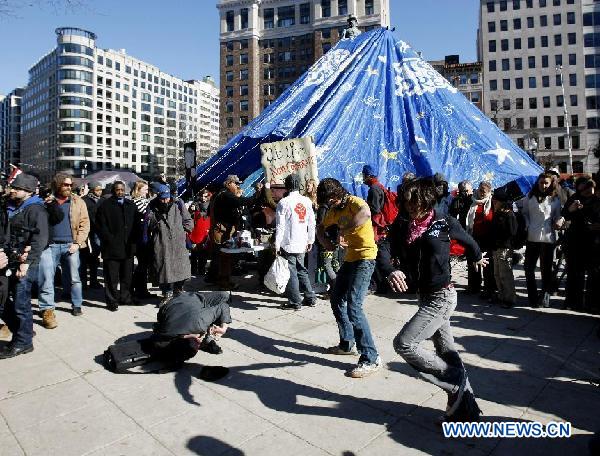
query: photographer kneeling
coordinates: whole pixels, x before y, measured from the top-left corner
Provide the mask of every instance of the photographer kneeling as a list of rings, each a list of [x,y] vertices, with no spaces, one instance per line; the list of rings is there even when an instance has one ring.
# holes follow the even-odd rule
[[[198,292],[185,292],[163,304],[158,313],[158,321],[154,326],[154,356],[170,363],[181,363],[195,356],[197,352],[201,350],[216,354],[221,352],[215,340],[224,335],[231,321],[229,305],[229,293],[223,292],[202,293]]]

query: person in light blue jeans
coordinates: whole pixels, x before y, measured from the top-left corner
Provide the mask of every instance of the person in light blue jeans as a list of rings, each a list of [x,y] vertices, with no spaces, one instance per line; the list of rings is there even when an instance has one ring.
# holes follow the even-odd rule
[[[416,313],[405,325],[393,341],[394,349],[422,378],[444,390],[449,397],[443,421],[477,421],[481,412],[477,404],[464,366],[454,343],[450,323],[450,319],[457,305],[457,294],[452,283],[450,267],[450,242],[453,238],[466,248],[468,260],[479,266],[487,266],[487,260],[472,237],[467,234],[455,218],[436,213],[434,208],[436,201],[436,188],[430,179],[417,179],[406,184],[399,196],[408,218],[400,215],[391,226],[388,237],[390,249],[382,252],[384,257],[384,272],[392,289],[399,292],[406,292],[411,281],[416,287],[418,292],[419,307]],[[424,347],[422,342],[431,338],[435,348],[434,352]],[[400,266],[397,270],[392,264],[393,257]]]
[[[79,274],[80,261],[78,249],[71,254],[70,249],[71,243],[52,243],[43,252],[40,259],[39,270],[39,305],[40,311],[54,309],[55,305],[54,274],[58,265],[62,265],[63,270],[63,274],[70,278],[71,301],[73,308],[81,308],[82,302],[82,285]]]

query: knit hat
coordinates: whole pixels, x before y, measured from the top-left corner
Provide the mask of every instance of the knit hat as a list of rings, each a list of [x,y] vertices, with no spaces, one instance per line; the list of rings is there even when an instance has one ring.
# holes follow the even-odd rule
[[[24,173],[20,173],[16,177],[11,184],[12,188],[24,190],[28,192],[35,192],[38,184],[38,180],[33,176]]]
[[[99,188],[103,188],[101,183],[97,181],[91,181],[93,182],[89,182],[88,185],[89,190],[93,190]]]
[[[158,198],[163,199],[172,197],[171,196],[171,192],[169,186],[165,184],[160,184],[157,188],[156,195],[157,193]]]
[[[228,175],[224,182],[224,185],[226,185],[230,183],[236,183],[241,184],[242,181],[241,181],[237,175]]]
[[[291,191],[298,191],[300,188],[301,183],[300,180],[299,176],[296,174],[289,174],[285,179],[284,183],[286,190]]]
[[[371,176],[376,177],[377,175],[377,174],[374,170],[374,168],[370,165],[364,165],[363,169],[362,170],[362,174],[365,176]]]

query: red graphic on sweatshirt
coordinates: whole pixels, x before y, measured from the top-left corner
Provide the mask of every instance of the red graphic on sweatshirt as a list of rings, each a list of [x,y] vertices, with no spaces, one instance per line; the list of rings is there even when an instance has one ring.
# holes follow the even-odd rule
[[[299,223],[305,223],[305,219],[307,211],[306,207],[301,203],[299,203],[294,207],[294,212],[298,215],[299,219]]]

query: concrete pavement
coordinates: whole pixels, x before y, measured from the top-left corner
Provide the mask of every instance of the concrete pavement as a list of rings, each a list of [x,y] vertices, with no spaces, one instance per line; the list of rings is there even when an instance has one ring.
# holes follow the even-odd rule
[[[223,355],[199,354],[178,372],[112,375],[100,364],[103,351],[117,339],[149,335],[157,310],[153,303],[108,312],[102,304],[102,290],[87,293],[83,317],[72,317],[65,302],[59,304],[57,330],[46,330],[37,324],[34,353],[0,362],[0,455],[171,455],[175,454],[236,455],[408,455],[419,454],[454,455],[585,455],[592,431],[600,429],[600,392],[598,388],[600,339],[596,335],[599,317],[555,309],[501,309],[459,292],[459,305],[452,321],[456,340],[486,421],[571,421],[574,434],[570,439],[445,439],[434,422],[445,406],[446,394],[416,377],[411,368],[393,351],[392,339],[416,309],[413,296],[368,297],[365,307],[385,368],[367,379],[353,379],[343,376],[357,358],[325,355],[322,348],[337,343],[337,328],[327,301],[298,312],[280,310],[281,297],[256,293],[256,278],[241,278],[241,291],[234,293],[232,329],[222,341]],[[196,378],[203,364],[229,366],[229,376],[212,384]],[[455,271],[458,284],[464,283],[466,273],[460,265]],[[517,270],[519,291],[523,294],[523,274]],[[199,278],[188,288],[205,288]]]

